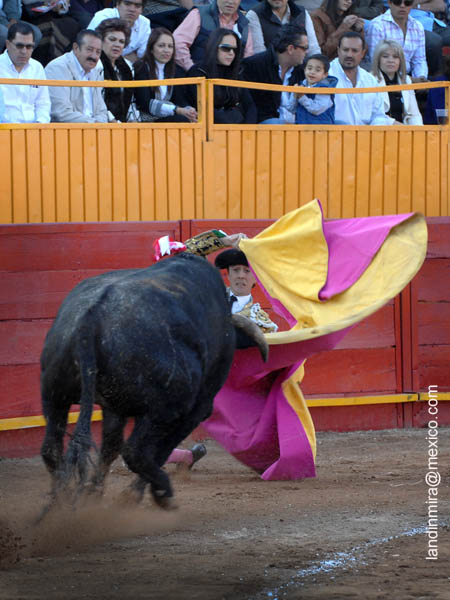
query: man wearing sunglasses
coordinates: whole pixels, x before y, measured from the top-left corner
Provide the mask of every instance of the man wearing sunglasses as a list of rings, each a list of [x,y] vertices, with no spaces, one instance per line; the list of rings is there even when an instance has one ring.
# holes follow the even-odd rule
[[[243,60],[244,75],[243,79],[248,81],[281,85],[300,85],[304,78],[303,62],[309,48],[307,35],[305,29],[294,25],[283,25],[273,40],[269,49]],[[293,93],[289,92],[279,92],[263,90],[250,90],[258,112],[257,122],[265,124],[282,124],[295,123],[295,114],[297,103]]]
[[[0,78],[27,79],[46,79],[44,68],[39,62],[31,58],[35,45],[34,29],[27,23],[19,21],[9,27],[6,42],[6,50],[0,57]],[[48,123],[50,119],[50,101],[48,88],[31,85],[1,85],[1,89],[4,98],[5,110],[3,121],[9,123]]]
[[[410,12],[415,0],[388,0],[389,10],[369,22],[366,38],[370,60],[373,56],[375,48],[379,42],[385,39],[393,40],[399,43],[403,48],[405,56],[407,72],[411,75],[412,82],[422,82],[428,79],[428,66],[425,48],[426,40],[424,27],[415,19],[411,17]],[[435,59],[440,63],[439,56],[432,59],[434,64]],[[433,36],[438,35],[428,32]],[[439,54],[439,47],[436,50]],[[435,50],[431,50],[433,55]],[[431,49],[429,48],[428,56]]]

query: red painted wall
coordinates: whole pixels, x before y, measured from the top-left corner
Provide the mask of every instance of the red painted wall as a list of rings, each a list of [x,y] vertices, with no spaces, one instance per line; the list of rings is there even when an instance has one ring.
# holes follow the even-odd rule
[[[251,237],[272,222],[268,220],[242,221],[199,221],[26,225],[0,225],[0,419],[41,414],[39,388],[39,357],[46,333],[64,296],[82,279],[113,269],[149,266],[152,261],[154,239],[167,234],[176,239],[185,239],[209,228],[221,228],[230,233],[243,231]],[[449,300],[450,262],[450,218],[430,218],[429,223],[430,242],[425,266],[402,294],[375,314],[356,326],[334,351],[313,356],[308,362],[302,389],[307,397],[357,396],[374,394],[426,391],[429,384],[437,384],[441,392],[450,390],[450,304]],[[350,430],[423,425],[425,417],[418,402],[414,407],[409,404],[311,409],[317,429]],[[40,429],[0,432],[0,455],[31,455],[39,446],[42,433]],[[286,323],[271,311],[263,294],[258,290],[255,296],[283,329]]]

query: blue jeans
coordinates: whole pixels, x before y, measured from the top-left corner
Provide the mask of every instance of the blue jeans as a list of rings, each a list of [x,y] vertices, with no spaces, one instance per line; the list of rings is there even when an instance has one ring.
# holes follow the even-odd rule
[[[260,124],[285,124],[288,123],[284,120],[280,118],[270,118],[261,122]]]

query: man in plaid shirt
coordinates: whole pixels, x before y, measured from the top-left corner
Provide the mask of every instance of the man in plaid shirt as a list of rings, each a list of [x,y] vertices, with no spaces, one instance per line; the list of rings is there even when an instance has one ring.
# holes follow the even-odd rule
[[[428,74],[428,67],[425,52],[425,31],[421,23],[412,18],[409,14],[414,0],[388,0],[389,10],[370,21],[366,35],[369,57],[373,57],[374,49],[380,41],[387,39],[397,41],[403,48],[406,61],[406,68],[413,82],[419,82],[427,80]]]

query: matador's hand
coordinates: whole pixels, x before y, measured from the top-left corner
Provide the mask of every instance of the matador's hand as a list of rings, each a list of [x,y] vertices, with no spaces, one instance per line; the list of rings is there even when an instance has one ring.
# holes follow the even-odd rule
[[[233,234],[229,235],[224,238],[222,238],[223,245],[232,247],[237,248],[239,247],[239,243],[241,239],[244,239],[248,237],[246,234],[242,233],[236,233],[238,234]]]

